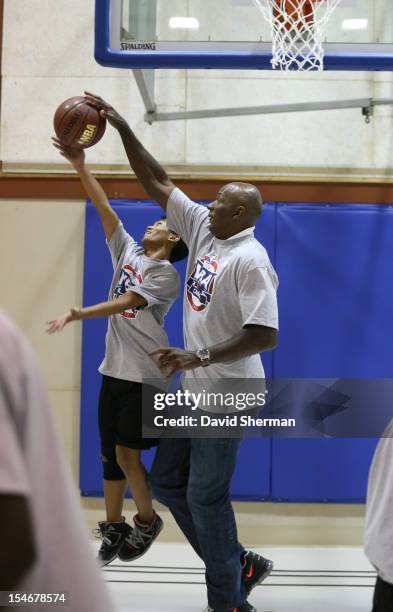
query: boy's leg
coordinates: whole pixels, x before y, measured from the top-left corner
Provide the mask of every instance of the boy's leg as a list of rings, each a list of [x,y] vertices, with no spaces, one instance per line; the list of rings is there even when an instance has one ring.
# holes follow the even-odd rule
[[[122,512],[125,493],[127,486],[127,481],[123,476],[122,480],[109,480],[103,479],[103,485],[104,497],[106,512],[106,522],[117,522],[122,520]],[[103,457],[103,464],[107,463],[107,460]]]
[[[131,532],[123,543],[118,553],[119,558],[123,561],[133,561],[145,554],[158,536],[163,527],[162,519],[154,512],[152,504],[152,499],[147,479],[147,472],[141,460],[141,451],[136,449],[132,449],[119,445],[117,447],[117,460],[126,475],[138,512],[134,519],[134,526]]]
[[[126,476],[135,503],[138,511],[138,516],[142,524],[150,525],[154,517],[151,493],[147,480],[147,471],[141,460],[141,450],[128,448],[117,444],[116,451],[117,462]]]
[[[100,393],[98,414],[103,470],[103,484],[106,512],[106,520],[98,523],[98,532],[103,541],[98,554],[98,557],[102,564],[108,564],[117,557],[118,552],[131,529],[122,516],[122,511],[124,496],[127,485],[127,481],[124,474],[116,460],[116,421],[118,417],[118,409],[116,397],[113,393],[114,379],[104,376]]]
[[[102,385],[99,399],[98,416],[98,420],[100,436],[103,472],[103,485],[106,510],[107,514],[106,521],[111,522],[121,521],[122,511],[125,491],[127,484],[125,475],[118,464],[116,458],[116,429],[119,409],[113,389],[116,384],[115,380],[107,376],[103,376]]]
[[[152,522],[154,515],[151,496],[146,469],[141,460],[141,451],[157,446],[157,440],[142,437],[142,383],[119,380],[117,386],[119,403],[120,407],[118,417],[116,421],[115,444],[116,460],[127,479],[138,511],[139,519],[142,523],[148,525]]]
[[[116,425],[116,459],[127,478],[138,512],[134,519],[134,526],[132,531],[126,539],[119,551],[119,558],[124,561],[131,561],[140,557],[148,550],[163,528],[163,523],[160,517],[153,510],[151,495],[147,477],[147,472],[141,460],[141,452],[157,445],[156,439],[142,438],[142,384],[137,382],[123,381],[118,381],[118,395],[121,408]]]

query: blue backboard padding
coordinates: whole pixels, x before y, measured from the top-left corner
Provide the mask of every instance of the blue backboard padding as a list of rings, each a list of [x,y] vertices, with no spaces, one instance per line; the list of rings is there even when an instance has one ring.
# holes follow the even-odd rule
[[[274,369],[276,377],[294,377],[391,378],[393,374],[393,362],[391,358],[391,339],[393,335],[393,229],[393,207],[358,205],[283,205],[278,206],[277,225],[276,265],[280,280],[280,345],[274,353]],[[355,439],[331,440],[294,440],[274,439],[272,447],[272,498],[278,500],[301,501],[364,501],[368,469],[376,441]]]
[[[102,495],[102,479],[97,420],[97,408],[101,377],[97,370],[104,354],[104,342],[107,325],[106,319],[87,320],[83,324],[81,414],[80,479],[80,487],[83,495]],[[84,277],[84,305],[90,305],[108,299],[108,291],[112,274],[111,262],[100,221],[94,208],[89,202],[86,211]],[[237,468],[233,479],[232,488],[233,496],[239,498],[262,499],[270,495],[270,440],[245,440],[241,446]],[[119,215],[128,231],[139,241],[143,235],[146,226],[162,216],[161,208],[151,202],[112,201],[112,206]],[[273,262],[276,211],[274,205],[267,205],[263,216],[256,230],[256,235],[265,245]],[[165,319],[166,329],[172,346],[183,346],[182,327],[182,300],[178,299]],[[257,454],[260,470],[254,481],[250,475],[245,476],[252,454]],[[262,356],[267,376],[272,376],[272,353],[267,353]],[[144,462],[149,468],[154,455],[154,450],[144,453]],[[186,262],[180,262],[176,266],[184,282]]]
[[[177,69],[187,68],[192,69],[214,68],[225,69],[272,69],[271,61],[272,53],[222,52],[161,52],[157,51],[132,53],[113,50],[110,46],[110,8],[111,0],[96,0],[95,19],[95,59],[101,66],[130,69],[154,69],[158,68]],[[359,53],[351,52],[344,52],[345,46],[342,52],[325,52],[324,59],[324,70],[367,71],[393,71],[393,54],[381,51],[378,55],[364,51]]]

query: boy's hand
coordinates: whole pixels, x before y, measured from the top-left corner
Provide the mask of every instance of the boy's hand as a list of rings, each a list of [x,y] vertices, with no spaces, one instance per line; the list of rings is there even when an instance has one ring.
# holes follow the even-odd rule
[[[61,155],[69,161],[75,168],[82,167],[85,162],[85,153],[83,149],[68,146],[63,143],[56,137],[52,137],[54,147],[58,149]]]
[[[108,121],[115,129],[119,130],[123,128],[127,128],[128,124],[126,120],[110,105],[106,102],[100,97],[90,92],[85,91],[84,93],[86,98],[88,102],[99,109],[101,116],[108,120]]]
[[[71,308],[71,309],[56,319],[45,323],[48,327],[47,326],[46,332],[49,334],[54,334],[55,332],[59,332],[70,322],[80,319],[80,308]]]

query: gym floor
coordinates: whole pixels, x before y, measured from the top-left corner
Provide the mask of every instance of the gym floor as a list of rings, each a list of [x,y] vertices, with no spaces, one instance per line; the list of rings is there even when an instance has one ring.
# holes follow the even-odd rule
[[[254,590],[249,601],[261,612],[370,612],[375,573],[360,547],[323,547],[291,548],[276,547],[253,550],[274,560],[275,568],[265,583]],[[116,561],[102,571],[112,593],[118,612],[178,612],[202,612],[207,605],[204,582],[204,571],[200,560],[187,544],[156,543],[144,557],[134,564],[127,564]]]

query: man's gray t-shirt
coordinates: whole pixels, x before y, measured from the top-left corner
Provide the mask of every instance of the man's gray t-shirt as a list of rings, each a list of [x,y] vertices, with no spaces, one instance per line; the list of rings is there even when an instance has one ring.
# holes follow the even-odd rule
[[[163,377],[155,362],[149,353],[159,347],[168,346],[168,339],[163,327],[164,318],[179,293],[179,275],[168,260],[158,260],[145,256],[142,248],[125,230],[120,222],[108,243],[112,259],[114,273],[109,294],[109,300],[117,299],[129,291],[139,294],[147,300],[147,306],[128,310],[116,315],[109,316],[105,356],[99,368],[100,372],[105,375],[125,380],[140,382],[144,379],[158,379]]]
[[[386,582],[393,584],[393,419],[380,440],[375,452],[370,470],[368,483],[366,524],[365,533],[365,551],[369,559],[376,568],[379,576]]]
[[[202,347],[208,347],[230,339],[248,324],[265,326],[278,329],[278,314],[276,294],[278,280],[265,249],[254,237],[252,228],[247,229],[226,240],[217,239],[209,230],[208,208],[191,201],[180,189],[175,188],[170,195],[167,208],[168,227],[179,234],[189,249],[184,298],[184,333],[185,345],[188,350],[196,350]],[[213,364],[205,368],[199,368],[185,372],[185,380],[236,378],[264,378],[264,372],[259,353],[251,356],[229,362]]]

